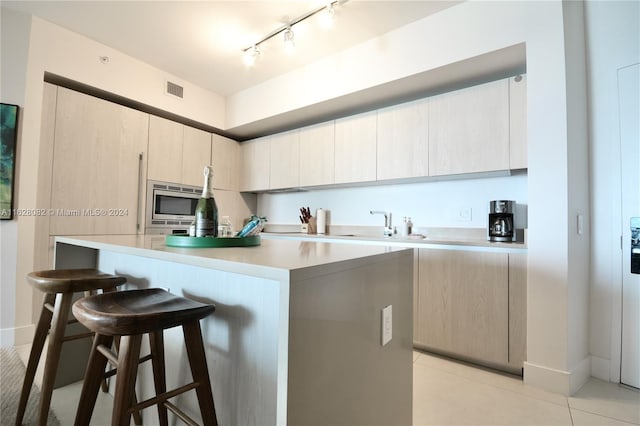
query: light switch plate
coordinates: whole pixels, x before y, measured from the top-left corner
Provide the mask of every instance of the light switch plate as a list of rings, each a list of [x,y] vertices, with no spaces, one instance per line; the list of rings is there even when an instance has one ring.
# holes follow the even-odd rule
[[[389,305],[382,309],[382,316],[381,339],[381,343],[383,347],[385,345],[392,340],[392,305]]]

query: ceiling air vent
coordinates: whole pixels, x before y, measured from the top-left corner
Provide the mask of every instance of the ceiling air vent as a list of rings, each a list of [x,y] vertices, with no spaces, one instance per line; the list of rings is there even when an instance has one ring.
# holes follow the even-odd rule
[[[183,92],[184,88],[181,86],[175,83],[168,81],[166,83],[166,94],[168,94],[177,97],[181,99],[183,98]]]

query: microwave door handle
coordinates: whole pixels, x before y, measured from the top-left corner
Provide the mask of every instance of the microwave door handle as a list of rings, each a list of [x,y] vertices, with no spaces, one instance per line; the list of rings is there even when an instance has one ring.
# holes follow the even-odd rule
[[[136,222],[136,230],[139,234],[141,230],[141,203],[142,195],[141,197],[142,185],[142,180],[143,158],[143,152],[140,152],[138,156],[138,178],[137,187]]]

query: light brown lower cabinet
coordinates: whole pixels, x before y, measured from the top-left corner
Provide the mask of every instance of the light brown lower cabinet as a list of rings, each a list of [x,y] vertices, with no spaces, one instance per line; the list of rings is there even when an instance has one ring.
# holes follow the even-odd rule
[[[418,259],[418,276],[416,324],[414,332],[414,343],[416,347],[514,372],[520,372],[525,355],[526,315],[526,255],[465,250],[420,249]]]

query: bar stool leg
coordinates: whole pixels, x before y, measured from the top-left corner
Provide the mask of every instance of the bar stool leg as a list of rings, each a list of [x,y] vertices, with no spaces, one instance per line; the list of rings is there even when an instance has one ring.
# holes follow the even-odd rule
[[[204,426],[217,426],[217,422],[213,397],[210,379],[207,367],[206,356],[203,343],[199,320],[195,321],[183,324],[183,330],[188,357],[193,378],[199,385],[196,389],[196,391]]]
[[[141,411],[133,411],[134,424],[137,426],[142,426],[142,415]],[[115,351],[116,357],[119,352],[120,342],[120,336],[115,336],[113,344]],[[108,379],[105,378],[102,382],[101,388],[103,392],[108,392]],[[132,401],[132,405],[137,405],[137,398],[134,392],[134,396]],[[108,363],[107,367],[112,368],[116,368],[109,365]]]
[[[152,358],[152,363],[155,389],[156,395],[160,395],[166,392],[166,383],[165,362],[163,332],[162,330],[149,333],[149,339]],[[167,409],[163,402],[157,405],[160,426],[168,426],[168,414]]]
[[[98,345],[110,348],[113,341],[113,336],[96,334],[88,361],[85,373],[82,390],[80,395],[74,426],[88,426],[90,422],[101,384],[103,379],[103,375],[107,362],[107,358],[97,350]]]
[[[106,394],[109,390],[109,377],[105,377],[102,382],[101,386],[101,390]],[[85,292],[85,297],[92,295],[98,294],[97,290]],[[114,289],[104,289],[102,293],[107,293],[111,292],[116,291],[115,287]],[[117,350],[119,343],[119,338],[116,338],[114,341],[116,349]],[[107,368],[108,368],[107,372],[113,368],[108,363]],[[141,418],[140,419],[140,423],[136,421],[136,425],[142,425]]]
[[[46,426],[47,419],[57,370],[60,357],[61,348],[70,311],[73,299],[73,293],[57,293],[56,298],[49,336],[49,340],[43,378],[39,411],[39,417],[38,424],[41,426]]]
[[[52,312],[46,308],[46,304],[54,305],[55,301],[55,293],[47,293],[44,298],[41,312],[32,344],[21,393],[16,419],[16,426],[20,426],[24,417],[28,400],[39,362],[49,330],[51,324]]]
[[[126,425],[130,424],[131,415],[129,409],[135,396],[135,388],[141,343],[142,339],[142,335],[133,335],[129,336],[122,336],[120,346],[120,351],[118,355],[118,371],[116,381],[112,419],[112,426]]]

